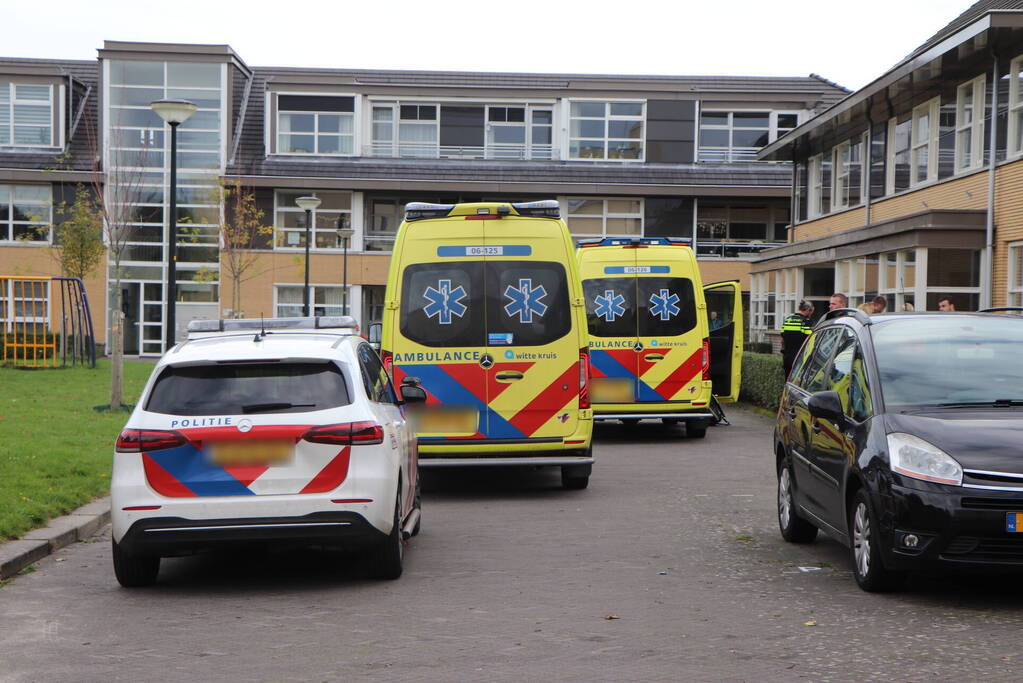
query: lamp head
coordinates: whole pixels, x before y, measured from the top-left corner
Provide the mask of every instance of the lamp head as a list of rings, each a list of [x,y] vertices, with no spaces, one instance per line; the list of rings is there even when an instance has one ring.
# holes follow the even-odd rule
[[[156,113],[167,123],[173,126],[184,122],[198,109],[197,105],[187,100],[175,99],[166,99],[152,102],[150,106],[152,110]]]
[[[308,211],[316,210],[322,202],[319,198],[312,196],[304,196],[296,199],[295,202],[301,209]]]

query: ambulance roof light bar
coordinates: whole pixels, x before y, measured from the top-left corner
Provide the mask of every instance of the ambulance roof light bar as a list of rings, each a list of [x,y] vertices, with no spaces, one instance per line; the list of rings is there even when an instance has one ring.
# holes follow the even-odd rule
[[[430,218],[443,218],[448,216],[455,206],[454,204],[438,204],[423,202],[411,202],[406,204],[405,209],[405,221],[412,221]]]
[[[584,240],[580,240],[576,242],[578,248],[598,246],[626,246],[633,247],[642,245],[645,246],[688,246],[691,240],[687,238],[663,237],[607,237]]]
[[[195,335],[205,335],[224,332],[250,332],[271,331],[345,329],[358,331],[358,322],[351,316],[316,316],[303,318],[267,318],[194,320],[189,322],[187,329],[190,339]]]
[[[556,200],[538,200],[540,201],[512,203],[511,205],[520,216],[555,218],[560,218],[560,203]]]

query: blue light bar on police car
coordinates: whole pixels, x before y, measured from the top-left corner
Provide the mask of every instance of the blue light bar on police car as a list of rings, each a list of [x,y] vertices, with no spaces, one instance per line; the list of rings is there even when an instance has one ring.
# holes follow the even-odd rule
[[[189,333],[204,334],[226,332],[245,332],[332,329],[358,329],[358,322],[351,316],[317,316],[301,318],[225,319],[203,320],[194,320],[189,322],[187,329]]]

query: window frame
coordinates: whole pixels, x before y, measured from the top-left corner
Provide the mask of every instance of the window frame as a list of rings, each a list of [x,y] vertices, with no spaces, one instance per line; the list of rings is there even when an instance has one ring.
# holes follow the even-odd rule
[[[1017,158],[1023,155],[1023,54],[1015,58],[1010,62],[1009,77],[1009,89],[1007,115],[1008,122],[1006,150],[1008,158]],[[1015,140],[1016,148],[1012,148]]]
[[[569,229],[571,240],[593,238],[616,237],[642,237],[645,233],[645,201],[643,197],[597,197],[575,196],[561,196],[559,200],[562,215]],[[609,219],[639,219],[639,233],[608,233],[607,226]],[[587,219],[601,218],[602,233],[572,232],[571,220],[573,218]],[[602,202],[602,209],[601,214],[570,214],[570,205],[573,201],[596,202]],[[639,203],[638,213],[622,213],[609,211],[609,203],[617,201],[635,201]]]
[[[274,113],[274,154],[281,156],[294,156],[303,157],[316,156],[349,157],[359,156],[361,123],[360,118],[361,96],[356,93],[274,91],[273,95]],[[300,134],[313,135],[316,152],[283,152],[281,142],[281,114],[314,115],[314,132]],[[351,152],[318,152],[320,142],[319,121],[320,115],[351,116],[351,133],[323,133],[326,137],[351,138]],[[353,108],[352,112],[328,111],[305,111],[280,108],[279,104],[281,95],[288,96],[296,96],[353,98]]]
[[[0,221],[0,244],[7,246],[21,244],[35,246],[53,243],[53,193],[52,184],[12,183],[5,182],[0,184],[8,189],[8,199],[6,203],[8,218]],[[29,220],[16,220],[14,210],[15,202],[15,190],[19,187],[45,187],[50,197],[45,204],[41,203],[29,202],[30,206],[46,207],[46,215],[37,221]],[[15,231],[18,226],[33,226],[46,227],[45,237],[40,239],[21,239],[15,236]]]
[[[65,123],[63,114],[64,86],[50,82],[24,82],[20,80],[5,80],[0,76],[0,89],[7,88],[7,100],[5,104],[7,108],[8,122],[2,126],[7,129],[9,142],[4,143],[0,142],[0,148],[25,149],[53,149],[63,145]],[[41,106],[42,100],[17,100],[18,86],[45,87],[47,90],[48,122],[45,127],[49,129],[49,143],[17,143],[15,136],[15,129],[20,127],[43,128],[44,126],[36,124],[17,124],[15,117],[16,106]]]
[[[910,174],[909,187],[914,188],[929,183],[937,179],[939,130],[940,97],[935,97],[913,108],[911,117],[910,144]],[[927,163],[926,176],[922,178],[918,177],[919,164],[917,158],[919,151],[926,149],[927,154]],[[927,123],[928,138],[923,141],[919,141],[919,121],[925,114],[928,118]]]
[[[807,219],[811,219],[818,218],[824,215],[821,205],[823,192],[823,170],[822,166],[823,154],[818,154],[808,158],[808,190]]]
[[[701,107],[697,113],[696,132],[697,161],[730,163],[756,160],[754,154],[752,158],[735,158],[734,150],[752,149],[732,146],[732,134],[735,129],[734,120],[734,113],[766,113],[768,117],[768,144],[773,142],[802,123],[803,111],[797,110],[774,110],[759,108],[746,109],[734,108],[721,108],[712,106],[707,108]],[[728,131],[728,147],[712,146],[705,147],[709,151],[705,157],[701,159],[701,151],[705,148],[700,143],[700,134],[705,127],[700,118],[705,114],[728,114],[728,124],[707,124],[706,129]],[[783,127],[779,133],[778,118],[785,115],[795,115],[797,122],[795,127]],[[740,127],[739,130],[755,130],[755,128],[744,128]],[[722,152],[725,158],[717,158]],[[716,150],[716,154],[709,153],[710,150]]]
[[[954,173],[968,172],[984,166],[984,143],[983,138],[986,103],[986,73],[981,75],[958,86],[956,92],[955,150]],[[965,97],[968,92],[972,97],[972,119],[967,125],[963,124],[965,105]],[[964,163],[964,151],[963,146],[960,142],[964,134],[968,135],[971,143],[970,158]]]
[[[355,203],[354,192],[345,190],[310,190],[306,191],[289,188],[279,188],[274,190],[273,237],[273,251],[291,252],[304,251],[305,246],[300,242],[306,228],[287,228],[278,224],[280,213],[292,213],[304,215],[305,211],[297,206],[282,205],[280,201],[281,193],[300,193],[304,195],[319,197],[323,194],[345,194],[349,196],[349,209],[340,209],[318,208],[312,211],[312,223],[310,227],[311,237],[310,252],[339,253],[344,252],[344,245],[333,247],[317,247],[317,234],[328,234],[332,233],[336,236],[336,228],[317,228],[317,214],[327,214],[335,216],[348,215],[347,227],[352,229],[355,210]],[[299,243],[295,245],[279,245],[278,238],[282,233],[300,233]],[[351,245],[354,235],[349,240],[348,252],[354,252]]]
[[[1012,306],[1023,306],[1023,241],[1010,242],[1006,245],[1008,252],[1007,295],[1007,305]]]
[[[646,161],[648,123],[647,118],[647,99],[593,98],[566,98],[565,103],[566,110],[565,143],[564,147],[566,160],[587,162],[642,163]],[[641,136],[635,139],[640,143],[640,152],[637,158],[612,158],[608,156],[608,146],[611,141],[633,141],[628,138],[609,137],[609,126],[612,121],[639,121],[642,126]],[[572,123],[576,120],[603,120],[604,133],[602,138],[576,136],[572,136]],[[584,157],[572,155],[572,141],[598,141],[602,141],[603,157]],[[602,103],[604,107],[604,114],[602,118],[587,116],[572,116],[572,106],[576,103]],[[636,115],[611,114],[612,104],[640,104],[642,114]]]
[[[344,307],[344,288],[340,285],[310,284],[310,311],[312,315],[342,315]],[[303,317],[302,313],[296,316],[284,315],[278,310],[282,306],[302,306],[301,302],[296,304],[280,301],[280,292],[282,288],[302,290],[305,284],[300,283],[280,283],[276,282],[272,284],[273,292],[273,305],[274,317],[282,317],[286,318],[297,317]],[[325,311],[321,313],[316,313],[316,294],[318,290],[337,290],[341,298],[338,304],[318,304],[325,309],[330,308],[339,309],[334,313],[329,313]]]

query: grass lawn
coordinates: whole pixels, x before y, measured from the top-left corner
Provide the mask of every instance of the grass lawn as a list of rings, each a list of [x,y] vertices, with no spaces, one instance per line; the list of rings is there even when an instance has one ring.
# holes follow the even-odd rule
[[[0,541],[17,537],[108,492],[114,441],[127,419],[129,412],[95,412],[92,407],[109,404],[110,362],[101,359],[95,368],[65,368],[28,370],[0,367]],[[154,365],[142,362],[124,362],[124,402],[135,403]]]

